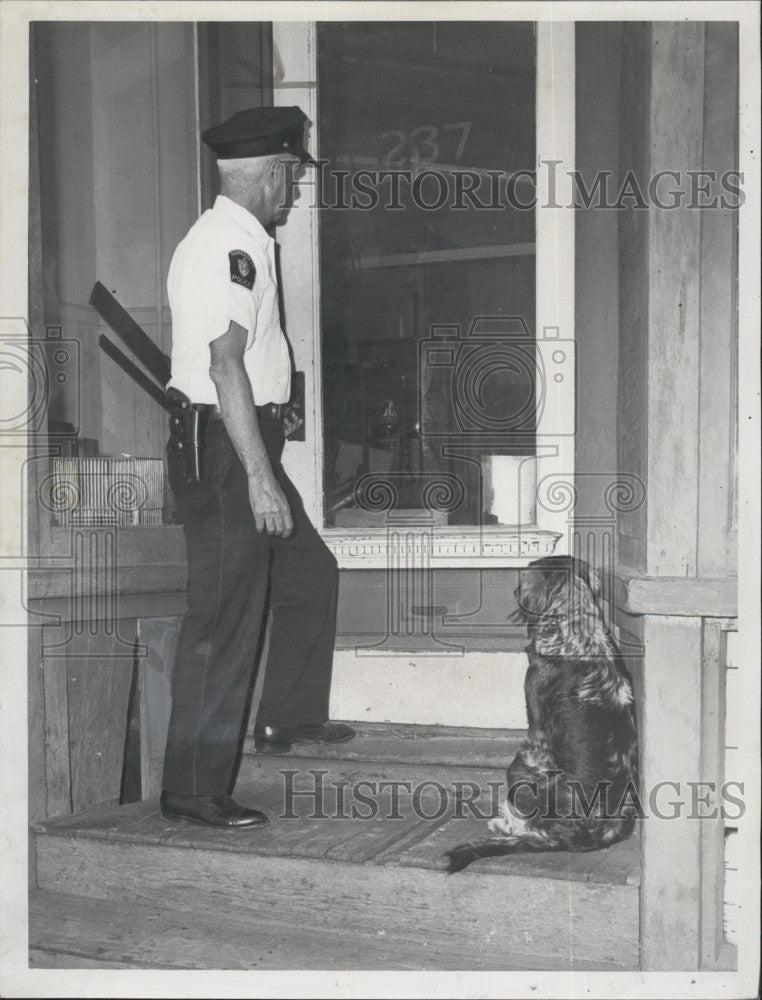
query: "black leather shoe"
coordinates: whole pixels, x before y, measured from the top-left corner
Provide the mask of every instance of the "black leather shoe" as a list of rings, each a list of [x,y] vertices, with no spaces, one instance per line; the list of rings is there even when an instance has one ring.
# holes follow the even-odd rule
[[[287,753],[291,748],[292,743],[301,742],[315,742],[329,744],[343,742],[350,740],[356,736],[356,731],[344,723],[323,722],[323,723],[284,727],[280,728],[267,726],[255,728],[255,748],[258,753],[271,754],[280,754]]]
[[[176,823],[182,820],[200,825],[230,829],[253,829],[268,825],[269,821],[265,814],[257,810],[245,808],[234,801],[229,795],[209,796],[190,796],[162,791],[160,799],[160,809],[164,818]]]

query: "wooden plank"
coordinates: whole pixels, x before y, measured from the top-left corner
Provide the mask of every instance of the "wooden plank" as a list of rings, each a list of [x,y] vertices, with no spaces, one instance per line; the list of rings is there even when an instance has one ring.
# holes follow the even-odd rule
[[[618,219],[619,320],[617,440],[617,468],[646,481],[647,473],[648,351],[648,251],[649,215],[632,207],[632,201],[627,199]],[[627,95],[621,106],[620,148],[619,153],[620,172],[631,170],[642,186],[648,174],[650,57],[651,23],[627,22],[622,27],[622,74],[621,93]],[[620,512],[617,519],[618,551],[621,564],[643,571],[646,565],[646,507],[641,505],[632,510]]]
[[[700,307],[700,285],[699,278],[701,213],[682,205],[672,210],[649,208],[648,345],[648,467],[646,480],[648,496],[647,569],[652,576],[696,576],[697,564],[698,475]],[[653,22],[650,115],[650,168],[652,177],[660,170],[688,171],[701,162],[703,126],[703,77],[704,26],[701,22]]]
[[[535,243],[513,243],[511,244],[488,244],[481,246],[428,251],[408,252],[360,257],[347,262],[346,266],[350,268],[371,269],[447,263],[460,261],[535,256]]]
[[[503,786],[506,776],[506,766],[474,767],[466,763],[460,765],[401,761],[387,767],[383,761],[345,760],[338,756],[334,758],[330,753],[320,756],[320,748],[315,748],[313,756],[298,756],[294,754],[283,757],[244,753],[238,780],[238,788],[249,786],[257,788],[279,779],[277,774],[287,768],[298,769],[305,773],[309,770],[329,769],[333,772],[343,773],[357,768],[358,764],[389,777],[414,782],[436,781],[446,785],[453,799],[458,795],[469,794],[469,785],[473,782],[485,790],[488,782]]]
[[[468,815],[467,818],[454,818],[434,832],[428,839],[404,853],[400,858],[400,864],[444,872],[447,866],[446,851],[461,843],[478,841],[490,835],[485,821]],[[475,864],[465,873],[464,877],[485,876],[492,877],[514,875],[525,877],[539,877],[562,881],[568,880],[568,854],[549,853],[544,855],[518,854],[500,858],[487,858]],[[586,873],[575,872],[574,882],[587,882]],[[461,874],[453,877],[459,879]]]
[[[44,688],[44,663],[42,655],[42,629],[30,628],[28,632],[28,666],[27,670],[28,682],[27,693],[28,745],[28,807],[29,823],[44,818],[47,813],[46,770],[45,693]]]
[[[508,634],[511,626],[506,623],[504,632],[499,630],[492,634],[484,633],[482,625],[475,625],[467,631],[454,628],[436,632],[436,640],[442,645],[441,649],[464,649],[467,653],[476,652],[498,653],[522,652],[526,650],[527,638],[525,634]],[[379,645],[379,632],[364,631],[355,633],[345,631],[337,635],[335,646],[336,650],[370,650]],[[404,644],[405,652],[416,653],[431,653],[431,637],[427,635],[405,635]]]
[[[130,629],[134,640],[135,622],[119,622],[119,636],[111,623],[102,621],[85,623],[87,630],[83,645],[67,656],[67,678],[69,705],[69,739],[72,781],[72,808],[77,813],[104,802],[118,802],[120,792],[127,726],[128,704],[134,661],[123,655]],[[105,631],[89,635],[91,628]],[[112,627],[111,635],[104,630],[109,623]]]
[[[437,941],[443,949],[468,950],[492,960],[516,952],[546,956],[557,961],[580,960],[630,967],[638,964],[638,895],[635,887],[504,876],[496,893],[494,876],[474,874],[459,879],[418,868],[350,864],[306,858],[258,856],[254,865],[251,856],[237,851],[195,850],[190,871],[188,851],[167,845],[123,844],[58,837],[39,838],[39,879],[42,888],[106,900],[183,908],[185,914],[223,906],[227,916],[249,921],[274,912],[287,924],[293,922],[304,940],[328,926],[335,932],[382,937],[391,957],[413,941],[422,949]]]
[[[75,953],[59,951],[49,951],[43,948],[29,948],[29,967],[43,969],[126,969],[138,967],[136,962],[119,962],[97,959]]]
[[[139,705],[140,771],[140,780],[141,798],[146,799],[152,799],[158,797],[162,792],[163,765],[164,761],[163,757],[158,759],[152,755],[149,738],[150,712],[146,674],[148,667],[146,660],[142,659],[139,663],[138,691]]]
[[[650,970],[698,969],[700,954],[701,867],[701,822],[689,819],[691,790],[685,783],[701,779],[701,685],[697,680],[701,667],[701,623],[699,619],[645,616],[644,621],[645,650],[641,753],[641,790],[646,799],[648,817],[642,824],[641,877],[641,932],[643,967]],[[651,796],[660,812],[667,817],[674,811],[667,803],[674,800],[686,802],[676,818],[658,818]],[[677,782],[680,792],[670,785],[663,782]]]
[[[172,845],[214,849],[219,845],[227,850],[253,852],[259,855],[294,856],[362,863],[372,861],[383,851],[386,860],[401,850],[409,837],[429,830],[437,824],[420,817],[410,806],[410,796],[400,789],[397,809],[393,809],[391,789],[380,790],[380,783],[389,780],[388,770],[372,769],[330,771],[321,780],[302,772],[294,779],[295,794],[291,803],[286,800],[283,778],[264,788],[244,788],[236,792],[238,799],[263,810],[271,820],[270,826],[247,837],[228,837],[221,843],[219,831],[189,826],[178,827],[172,839]],[[366,805],[352,790],[361,782],[370,782],[359,790],[374,802],[374,807]],[[346,783],[343,804],[338,804],[336,781]],[[322,801],[318,807],[312,793],[318,783],[322,789]],[[430,815],[436,811],[428,796],[422,808]],[[398,780],[407,780],[404,775],[394,774]],[[120,831],[112,837],[123,839]],[[375,806],[376,815],[369,815]]]
[[[138,661],[140,744],[141,798],[146,799],[158,797],[162,789],[162,780],[165,746],[171,708],[171,679],[177,642],[181,623],[177,615],[166,619],[146,618],[139,622],[140,634],[140,645],[144,652]]]
[[[102,802],[113,798],[118,801],[121,793],[129,719],[129,699],[136,667],[134,658],[126,659],[124,655],[130,645],[134,646],[137,636],[137,622],[131,619],[114,621],[114,632],[111,638],[110,654],[115,657],[100,671],[99,680],[105,704],[103,731],[105,738],[104,749],[100,751],[103,777],[101,787]]]
[[[338,969],[459,970],[531,970],[536,969],[621,971],[614,966],[581,962],[570,957],[563,961],[512,953],[445,946],[435,940],[388,943],[382,935],[339,933],[330,926],[304,935],[298,927],[276,918],[233,919],[216,910],[191,913],[168,906],[149,906],[123,902],[107,902],[53,892],[36,892],[30,896],[30,966],[41,968],[293,969],[296,964],[304,970]]]
[[[391,637],[387,650],[336,650],[333,662],[333,677],[329,710],[332,718],[376,718],[400,722],[526,728],[524,685],[527,663],[526,652],[484,652],[434,649],[411,651],[404,642],[404,636]]]
[[[69,748],[69,722],[67,680],[67,662],[65,657],[47,657],[43,663],[44,722],[45,742],[46,806],[46,816],[54,816],[71,812],[72,804],[71,774]]]
[[[529,853],[484,859],[474,864],[467,872],[504,876],[515,875],[546,878],[577,882],[596,882],[610,884],[632,884],[632,875],[638,864],[638,840],[636,838],[603,851],[575,854],[567,852]],[[482,840],[488,836],[487,822],[466,813],[466,818],[452,818],[442,825],[425,840],[403,853],[398,860],[400,864],[442,871],[447,867],[446,852],[458,844]],[[489,803],[485,798],[479,805],[482,813],[488,813]]]
[[[305,743],[295,743],[289,756],[297,760],[302,758],[356,761],[375,761],[390,764],[449,765],[454,767],[507,769],[526,735],[523,731],[510,731],[511,735],[497,738],[478,736],[472,738],[441,736],[402,738],[365,731],[360,723],[351,722],[358,730],[357,738],[346,743],[323,747]],[[253,740],[247,744],[248,751],[253,753]]]
[[[155,27],[157,54],[157,87],[158,167],[160,226],[160,262],[162,279],[157,290],[157,305],[163,305],[157,343],[166,354],[171,353],[171,323],[165,277],[175,248],[199,214],[196,170],[174,170],[179,155],[188,164],[195,163],[198,150],[195,101],[188,100],[188,95],[195,92],[196,50],[195,26],[191,23],[179,24],[156,22]],[[259,24],[241,26],[246,32],[262,30]]]
[[[115,613],[117,618],[155,618],[181,616],[187,609],[187,598],[185,589],[176,591],[157,591],[152,593],[118,594],[115,601]],[[30,611],[35,614],[55,616],[65,622],[70,620],[72,613],[72,600],[68,597],[47,598],[28,601]]]
[[[156,802],[141,802],[122,807],[107,804],[88,810],[86,814],[79,813],[35,823],[31,828],[34,833],[53,835],[67,835],[90,836],[105,839],[109,833],[115,833],[121,830],[128,830],[147,816],[155,816],[158,811]]]
[[[724,940],[725,851],[724,820],[721,813],[721,799],[720,790],[725,780],[724,754],[725,738],[725,668],[723,621],[706,620],[703,627],[701,735],[701,779],[714,783],[714,791],[706,790],[708,805],[700,807],[707,817],[701,820],[701,968],[716,968]],[[716,818],[708,817],[716,809]]]
[[[564,483],[573,481],[575,469],[575,437],[570,432],[576,425],[576,361],[572,345],[575,337],[575,213],[560,206],[572,203],[571,173],[575,163],[575,24],[570,21],[549,22],[541,19],[536,23],[535,144],[536,191],[539,208],[534,211],[536,251],[535,270],[535,326],[537,354],[547,372],[553,371],[556,352],[555,336],[563,340],[563,373],[544,380],[545,401],[536,411],[536,439],[538,447],[537,479],[555,475]],[[556,553],[568,552],[570,541],[570,513],[556,505],[538,502],[536,510],[537,527],[560,534],[554,547]],[[543,157],[556,159],[564,165],[558,173],[558,202],[554,201],[552,171],[539,162]]]
[[[589,869],[588,881],[607,883],[616,882],[639,887],[641,880],[641,857],[640,836],[638,830],[627,840],[610,848],[595,853],[591,861],[598,859],[598,863]]]
[[[135,528],[131,530],[146,532],[146,548],[144,564],[119,564],[118,592],[124,595],[161,593],[176,594],[184,591],[187,584],[187,563],[183,558],[173,562],[152,561],[149,550],[152,533],[159,533],[162,528]],[[72,598],[72,568],[55,568],[42,570],[29,569],[28,574],[30,599],[41,600],[47,598]]]
[[[77,381],[67,379],[58,389],[57,409],[61,417],[74,423],[83,437],[97,438],[100,401],[100,383],[91,375],[98,370],[98,345],[92,334],[93,324],[87,310],[76,306],[96,269],[97,254],[93,236],[93,163],[94,143],[91,116],[90,31],[58,24],[49,26],[47,32],[47,57],[38,74],[46,79],[49,100],[45,102],[46,130],[60,137],[42,146],[41,180],[43,184],[43,226],[46,269],[54,268],[58,276],[55,286],[47,292],[47,304],[63,327],[63,336],[79,341],[79,368]],[[68,136],[60,133],[65,121],[69,126]]]
[[[577,364],[575,487],[578,496],[574,515],[581,519],[601,516],[601,492],[616,475],[618,384],[618,342],[611,332],[617,330],[619,285],[617,267],[618,211],[599,210],[594,201],[592,207],[575,209],[576,225],[575,243]],[[618,175],[620,108],[621,47],[622,24],[615,22],[583,22],[576,24],[576,110],[576,168],[589,185],[600,170],[612,170],[612,178]]]
[[[523,730],[504,728],[492,728],[461,726],[412,724],[392,722],[374,722],[358,721],[353,723],[361,737],[382,737],[390,741],[390,748],[394,740],[419,740],[458,739],[462,741],[464,750],[476,740],[513,740],[523,736]]]
[[[265,786],[239,788],[236,793],[237,800],[264,810],[272,822],[269,827],[243,834],[183,824],[176,825],[163,820],[156,800],[119,807],[113,807],[35,827],[38,833],[59,836],[76,836],[81,840],[106,839],[115,843],[171,844],[178,847],[239,852],[261,855],[313,857],[363,863],[383,854],[385,862],[395,857],[413,840],[422,838],[444,820],[427,820],[410,807],[410,795],[400,788],[397,808],[392,808],[391,789],[380,790],[379,785],[389,777],[381,771],[365,770],[326,773],[322,780],[301,772],[294,780],[295,794],[291,802],[286,799],[283,779],[278,774]],[[425,814],[435,816],[439,797],[433,788],[420,798]],[[361,790],[375,802],[376,815],[370,816],[371,807],[353,795],[352,789],[360,780],[372,783]],[[341,780],[345,784],[344,803],[339,807],[334,782]],[[313,793],[317,783],[323,788],[320,807]],[[450,791],[448,808],[455,795]]]
[[[418,842],[426,838],[440,823],[435,820],[423,820],[408,815],[405,821],[386,820],[379,823],[366,824],[365,828],[357,829],[354,835],[326,849],[323,856],[332,860],[358,863],[375,862],[381,854],[384,863],[393,860],[412,843]]]
[[[701,212],[701,244],[700,443],[699,495],[698,500],[699,547],[698,572],[707,576],[725,575],[726,569],[732,498],[731,459],[734,401],[731,386],[737,319],[735,293],[737,278],[736,243],[738,211],[718,204]],[[738,25],[730,21],[706,24],[703,149],[703,167],[718,177],[737,168],[738,122]]]
[[[159,256],[160,209],[155,184],[157,169],[155,93],[156,87],[156,64],[153,27],[149,24],[124,26],[113,24],[94,24],[91,67],[93,85],[92,114],[94,137],[93,169],[96,243],[99,261],[98,276],[128,309],[134,303],[155,308],[157,301],[157,263]],[[160,457],[158,442],[153,442],[154,455],[147,454],[147,430],[153,410],[145,405],[133,382],[109,361],[102,362],[103,403],[101,417],[101,444],[106,454],[123,452],[150,457]],[[132,169],[128,166],[129,148],[141,148],[146,153]],[[136,75],[129,85],[125,85],[125,67],[130,65]],[[113,108],[123,103],[123,112],[118,121]],[[149,335],[155,338],[156,311]]]
[[[46,816],[47,808],[45,716],[44,681],[44,664],[42,654],[42,628],[29,628],[27,632],[28,650],[27,673],[27,750],[28,754],[27,785],[27,822],[32,823]],[[28,883],[30,887],[36,886],[36,862],[35,839],[29,835],[27,842],[28,868]]]
[[[151,562],[172,564],[185,561],[185,544],[182,524],[151,527],[147,526],[122,526],[118,528],[120,566],[141,566]],[[72,528],[56,527],[52,533],[53,550],[56,557],[65,558],[70,557],[71,549]],[[95,534],[100,535],[113,534],[115,529],[110,527],[87,529]],[[146,587],[142,592],[149,592]]]
[[[738,583],[736,577],[701,578],[632,576],[621,570],[617,574],[615,600],[617,607],[630,614],[675,615],[694,617],[712,616],[721,617],[735,617],[738,612]]]
[[[42,48],[42,41],[30,28],[29,66],[30,78],[35,80],[36,86],[30,98],[29,109],[28,262],[29,271],[28,324],[33,337],[39,340],[45,328],[45,299],[42,277],[43,269],[42,226],[43,200],[40,170],[40,123],[38,113],[39,105],[46,103],[45,84],[40,82],[36,67],[37,60],[45,58]],[[21,517],[26,519],[26,544],[29,555],[39,555],[50,531],[51,513],[41,503],[30,501]],[[26,442],[30,458],[22,475],[26,476],[27,498],[37,498],[39,482],[47,472],[47,463],[41,463],[39,453],[48,442],[39,439],[36,434],[31,434]]]

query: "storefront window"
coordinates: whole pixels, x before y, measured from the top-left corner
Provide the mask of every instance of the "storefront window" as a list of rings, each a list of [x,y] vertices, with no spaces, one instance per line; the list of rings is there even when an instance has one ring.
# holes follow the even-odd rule
[[[503,511],[499,484],[536,450],[535,255],[534,193],[536,52],[534,24],[496,22],[320,23],[317,29],[320,274],[323,379],[324,507],[327,528],[382,525],[392,496],[395,509],[428,510],[436,525],[470,525],[534,521],[529,510]]]

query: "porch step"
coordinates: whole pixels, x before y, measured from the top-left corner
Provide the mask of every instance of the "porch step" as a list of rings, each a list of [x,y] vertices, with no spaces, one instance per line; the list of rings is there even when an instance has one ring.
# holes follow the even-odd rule
[[[378,762],[386,764],[400,764],[438,767],[442,765],[467,768],[494,769],[505,771],[526,735],[525,730],[488,729],[385,723],[366,723],[351,720],[350,725],[357,731],[356,737],[349,741],[328,746],[308,743],[295,743],[288,755],[271,756],[256,754],[253,733],[248,733],[244,745],[244,756],[256,758],[258,764],[287,759]]]
[[[390,945],[383,934],[346,934],[328,926],[306,932],[289,920],[252,920],[250,916],[186,912],[173,907],[118,901],[107,901],[37,889],[30,894],[29,915],[31,936],[29,963],[31,968],[105,969],[248,970],[345,970],[456,971],[470,968],[474,955],[467,950],[462,954],[452,943],[427,942],[423,946],[417,941]],[[569,962],[556,963],[516,953],[498,956],[484,955],[480,971],[568,970]],[[618,967],[596,963],[575,963],[574,970],[621,971]],[[390,961],[390,947],[394,947],[394,958]]]
[[[143,907],[162,914],[162,920],[187,924],[189,936],[203,938],[207,927],[218,927],[226,946],[195,951],[198,965],[188,966],[188,948],[175,961],[153,952],[148,961],[203,968],[569,969],[638,967],[638,840],[586,855],[530,855],[484,860],[459,875],[446,876],[444,852],[452,845],[484,836],[493,793],[488,784],[506,766],[501,754],[491,768],[476,750],[464,766],[464,739],[455,763],[434,764],[434,752],[409,745],[403,754],[415,761],[375,761],[371,735],[342,746],[360,756],[347,759],[295,755],[250,761],[257,782],[239,784],[235,797],[269,813],[271,826],[247,834],[167,824],[155,800],[52,820],[35,826],[38,891],[77,898],[86,923],[89,899],[138,920]],[[102,961],[147,961],[134,934],[120,951],[104,929]],[[39,913],[30,933],[41,963],[50,952],[51,923]],[[485,790],[478,798],[470,787],[464,798],[462,781],[472,781]],[[293,945],[281,954],[274,943],[285,936]],[[388,783],[398,782],[396,807]],[[319,776],[304,765],[317,761]],[[248,934],[258,945],[243,946]]]

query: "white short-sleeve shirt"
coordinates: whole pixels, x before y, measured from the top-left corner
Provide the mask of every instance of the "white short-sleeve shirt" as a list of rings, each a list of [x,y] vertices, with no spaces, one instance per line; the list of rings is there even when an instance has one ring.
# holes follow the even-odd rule
[[[289,351],[280,321],[274,242],[257,219],[241,206],[224,196],[218,196],[212,209],[205,211],[178,246],[172,258],[168,278],[168,290],[172,319],[172,378],[169,384],[186,394],[193,403],[218,404],[217,390],[209,374],[211,361],[209,344],[227,332],[232,320],[248,331],[243,363],[251,384],[255,404],[283,403],[289,400],[291,365]]]

